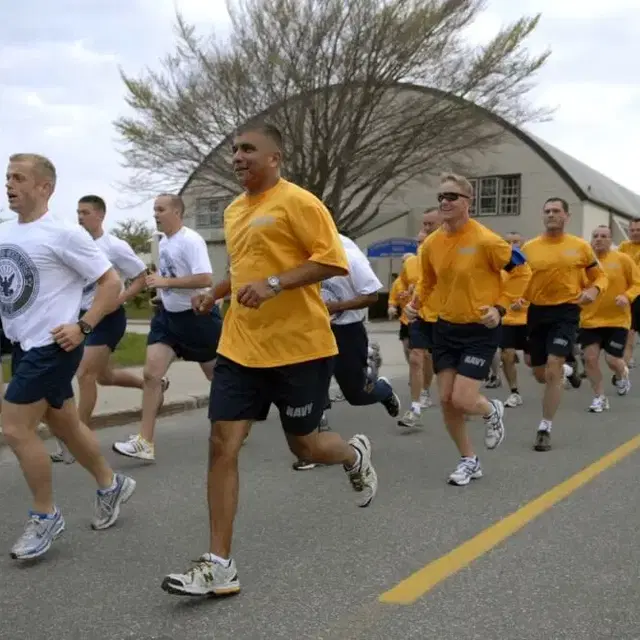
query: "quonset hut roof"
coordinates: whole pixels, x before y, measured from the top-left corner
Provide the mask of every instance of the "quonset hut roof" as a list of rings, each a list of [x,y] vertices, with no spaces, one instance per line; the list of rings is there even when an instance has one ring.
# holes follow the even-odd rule
[[[628,218],[640,216],[640,196],[545,141],[511,124],[502,118],[481,107],[475,107],[486,113],[487,118],[506,129],[534,151],[553,169],[560,175],[581,201],[588,201]],[[398,91],[414,91],[451,100],[462,100],[440,90],[410,83],[397,83]],[[223,147],[229,144],[229,137],[215,147],[203,162],[201,167]],[[180,191],[182,195],[200,171],[200,166],[187,180]],[[255,118],[267,117],[269,113],[277,109],[280,104],[276,103]]]

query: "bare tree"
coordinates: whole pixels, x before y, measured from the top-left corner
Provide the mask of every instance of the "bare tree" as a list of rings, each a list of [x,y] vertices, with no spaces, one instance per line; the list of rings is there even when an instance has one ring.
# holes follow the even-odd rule
[[[486,111],[517,126],[548,115],[532,107],[528,98],[533,78],[550,54],[530,55],[524,47],[540,16],[522,18],[504,27],[482,47],[473,47],[465,40],[464,31],[484,9],[484,0],[240,0],[229,5],[233,31],[225,41],[213,35],[203,40],[178,14],[177,25],[178,42],[175,51],[164,59],[161,72],[147,71],[140,79],[123,75],[134,116],[121,118],[114,124],[123,141],[125,165],[134,171],[128,189],[138,194],[181,186],[196,169],[202,190],[232,195],[237,192],[231,171],[227,140],[236,127],[255,118],[266,118],[281,129],[285,138],[285,176],[317,194],[330,208],[342,230],[355,235],[410,181],[440,169],[451,158],[495,146],[504,128],[491,123]]]

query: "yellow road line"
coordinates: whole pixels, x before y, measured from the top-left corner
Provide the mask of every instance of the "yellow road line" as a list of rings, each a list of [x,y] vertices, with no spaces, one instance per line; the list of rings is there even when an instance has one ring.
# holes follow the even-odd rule
[[[428,564],[380,596],[379,601],[386,604],[408,605],[412,604],[440,583],[474,561],[561,501],[630,454],[640,448],[640,434],[566,480],[493,525],[445,555]]]

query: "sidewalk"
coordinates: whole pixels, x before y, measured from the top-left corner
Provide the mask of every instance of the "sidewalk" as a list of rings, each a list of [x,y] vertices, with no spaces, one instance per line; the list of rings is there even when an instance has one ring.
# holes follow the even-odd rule
[[[160,416],[166,416],[208,406],[208,401],[210,384],[203,375],[199,366],[193,363],[179,361],[173,364],[168,373],[170,384]],[[117,387],[99,387],[97,404],[92,423],[92,428],[102,428],[139,422],[141,413],[141,391],[134,389],[125,389]],[[371,340],[379,343],[383,360],[381,374],[389,378],[407,375],[407,366],[404,361],[401,346],[397,337],[397,323],[371,323],[369,327]],[[144,323],[134,327],[130,326],[130,330],[147,331]],[[142,367],[136,367],[129,370],[142,375]],[[0,446],[4,446],[4,439],[0,429]],[[42,432],[43,437],[49,437],[45,428]],[[395,325],[392,331],[392,326],[387,327],[381,325]],[[77,390],[75,382],[73,387]]]

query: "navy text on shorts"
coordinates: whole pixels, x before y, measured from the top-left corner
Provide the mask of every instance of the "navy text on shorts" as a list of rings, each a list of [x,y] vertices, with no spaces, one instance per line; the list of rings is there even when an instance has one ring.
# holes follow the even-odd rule
[[[334,358],[330,357],[277,367],[263,368],[245,367],[221,355],[216,360],[209,402],[209,418],[211,422],[226,421],[265,421],[272,403],[278,408],[283,429],[288,434],[302,436],[309,435],[318,427],[323,413],[334,366]]]
[[[488,376],[493,358],[500,343],[502,325],[490,329],[479,323],[470,323],[460,324],[438,319],[434,326],[432,355],[435,374],[451,368],[461,375],[476,380],[484,380]]]
[[[527,314],[528,345],[532,368],[546,365],[549,355],[567,359],[573,354],[573,349],[578,337],[580,309],[576,304],[567,303],[556,305],[538,305],[530,304]]]

